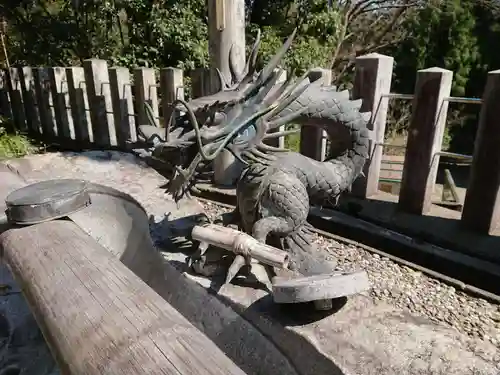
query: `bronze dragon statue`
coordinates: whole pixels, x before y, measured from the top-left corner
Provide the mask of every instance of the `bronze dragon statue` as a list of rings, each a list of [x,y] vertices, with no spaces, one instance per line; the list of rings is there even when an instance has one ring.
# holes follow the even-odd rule
[[[369,151],[369,133],[367,127],[371,114],[360,112],[361,100],[351,100],[348,91],[337,91],[336,87],[315,82],[310,83],[306,75],[293,82],[293,73],[285,83],[276,84],[281,73],[277,66],[291,45],[294,37],[295,31],[270,61],[261,71],[255,72],[256,59],[259,43],[258,37],[243,74],[236,74],[233,70],[233,82],[227,83],[221,78],[223,90],[214,95],[197,99],[187,103],[180,100],[175,104],[185,112],[166,132],[156,147],[161,148],[183,148],[191,150],[187,159],[180,162],[168,188],[176,200],[181,198],[196,179],[197,171],[201,165],[209,163],[225,148],[246,166],[237,184],[237,206],[234,212],[224,218],[224,225],[235,225],[261,242],[272,244],[290,253],[290,271],[303,275],[312,275],[331,272],[335,265],[311,245],[311,227],[307,221],[310,205],[338,199],[342,192],[350,189],[353,182],[362,172]],[[330,137],[339,134],[339,129],[347,131],[349,142],[348,148],[321,163],[298,153],[266,145],[266,139],[282,135],[276,129],[291,122],[324,129]],[[250,265],[250,260],[241,255],[236,255],[228,272],[226,282],[230,281],[245,264]],[[199,254],[192,259],[199,270],[205,265],[205,255]],[[268,269],[268,276],[278,271]],[[153,138],[151,133],[144,138]]]

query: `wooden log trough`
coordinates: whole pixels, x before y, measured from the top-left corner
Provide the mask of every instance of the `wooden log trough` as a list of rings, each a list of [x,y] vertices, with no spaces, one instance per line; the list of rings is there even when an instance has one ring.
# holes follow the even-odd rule
[[[183,374],[233,374],[244,375],[243,371],[220,350],[214,343],[129,269],[113,254],[82,229],[77,223],[63,218],[33,225],[6,227],[0,237],[0,248],[2,259],[16,279],[63,374]],[[2,180],[2,193],[6,194],[22,186],[24,181],[18,176],[11,174],[9,187],[7,179]],[[1,170],[3,176],[8,178],[9,170]],[[5,195],[1,197],[3,205]]]
[[[0,242],[3,258],[19,284],[61,369],[63,374],[215,374],[245,374],[223,352],[170,305],[119,261],[75,224],[66,220],[56,220],[48,222],[6,231],[0,237]]]

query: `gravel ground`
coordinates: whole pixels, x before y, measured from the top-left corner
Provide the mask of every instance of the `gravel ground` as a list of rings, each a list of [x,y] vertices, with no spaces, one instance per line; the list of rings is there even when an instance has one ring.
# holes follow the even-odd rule
[[[464,293],[444,283],[405,266],[399,264],[387,258],[368,252],[362,248],[336,241],[316,234],[313,239],[320,249],[324,249],[337,258],[339,269],[346,271],[363,269],[367,271],[372,284],[371,297],[376,300],[380,300],[415,314],[428,317],[431,321],[449,326],[470,336],[487,340],[500,349],[500,305]],[[231,210],[223,206],[200,200],[207,215],[212,219],[221,214]]]

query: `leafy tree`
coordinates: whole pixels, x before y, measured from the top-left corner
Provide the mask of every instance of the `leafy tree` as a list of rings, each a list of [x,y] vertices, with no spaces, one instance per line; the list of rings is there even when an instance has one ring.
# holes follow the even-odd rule
[[[412,92],[415,80],[415,74],[417,70],[435,66],[444,68],[454,71],[453,94],[459,96],[464,96],[470,72],[478,61],[479,56],[476,37],[474,31],[476,24],[473,8],[475,0],[448,0],[446,1],[431,1],[428,5],[412,14],[405,23],[404,27],[411,36],[400,45],[392,49],[391,53],[396,58],[396,78],[395,87],[404,92]]]
[[[393,91],[407,93],[413,91],[417,69],[440,66],[454,71],[453,96],[482,96],[487,71],[500,68],[500,56],[492,46],[500,44],[499,0],[246,0],[247,46],[251,46],[257,28],[263,29],[260,64],[266,63],[296,26],[299,30],[294,46],[283,63],[298,75],[313,66],[331,67],[335,82],[342,85],[352,80],[352,69],[356,56],[372,52],[378,52],[394,55],[396,63]],[[109,60],[111,64],[124,66],[179,67],[185,70],[209,65],[206,3],[202,0],[0,0],[0,16],[3,21],[9,58],[11,65],[52,66],[79,65],[85,58],[96,57]],[[452,147],[463,152],[471,150],[477,122],[477,107],[462,106],[450,112]],[[396,112],[407,114],[408,105],[400,105]]]

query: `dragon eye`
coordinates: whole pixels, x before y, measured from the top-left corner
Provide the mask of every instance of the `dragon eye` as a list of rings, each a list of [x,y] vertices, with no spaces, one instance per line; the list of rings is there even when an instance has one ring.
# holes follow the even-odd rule
[[[235,138],[234,141],[235,144],[241,144],[247,142],[255,136],[257,131],[255,124],[256,123],[252,123],[251,125],[247,127],[243,130],[241,130]]]

